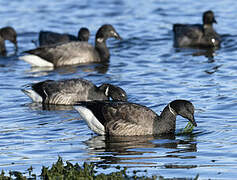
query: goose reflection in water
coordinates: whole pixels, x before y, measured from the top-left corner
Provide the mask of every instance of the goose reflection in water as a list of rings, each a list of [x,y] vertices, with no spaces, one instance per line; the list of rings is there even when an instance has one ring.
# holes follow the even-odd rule
[[[213,59],[216,54],[216,49],[210,48],[212,49],[193,49],[189,48],[191,49],[183,48],[175,48],[175,52],[178,53],[187,53],[188,57],[189,55],[196,56],[205,56],[209,61],[212,60],[213,60]]]
[[[89,155],[91,156],[89,160],[95,162],[99,166],[120,165],[124,165],[129,167],[138,166],[141,164],[146,167],[157,167],[161,163],[163,158],[181,158],[192,159],[196,157],[189,154],[185,155],[186,152],[196,152],[197,149],[195,141],[195,137],[189,136],[182,136],[182,140],[180,139],[176,139],[175,135],[166,135],[164,136],[137,136],[113,137],[99,136],[95,136],[88,140],[84,142],[88,147]]]
[[[59,105],[49,104],[45,104],[34,102],[30,102],[32,103],[28,103],[23,106],[25,106],[29,107],[31,110],[40,111],[44,110],[49,111],[74,111],[74,110],[73,106],[69,105]]]
[[[81,65],[75,66],[77,65],[71,66],[65,66],[54,68],[56,67],[31,67],[31,69],[26,71],[26,73],[30,73],[37,77],[44,76],[48,74],[53,71],[57,72],[60,74],[72,74],[76,73],[80,71],[85,72],[96,72],[101,74],[105,74],[108,70],[109,66],[109,62],[104,62],[106,63],[93,63]]]

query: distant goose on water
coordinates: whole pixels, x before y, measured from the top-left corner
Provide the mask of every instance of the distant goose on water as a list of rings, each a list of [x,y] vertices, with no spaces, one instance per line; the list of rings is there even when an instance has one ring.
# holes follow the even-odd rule
[[[40,31],[39,36],[39,44],[40,46],[44,46],[51,45],[59,43],[65,43],[73,41],[84,41],[88,42],[90,34],[89,30],[87,28],[83,27],[79,29],[78,36],[77,38],[76,36],[69,34],[62,34],[50,31]]]
[[[68,79],[64,80],[58,80],[60,81],[48,80],[29,85],[31,89],[22,89],[23,92],[28,96],[35,102],[39,102],[45,104],[53,104],[70,105],[80,101],[104,100],[109,100],[109,98],[120,101],[126,101],[127,97],[126,92],[120,87],[109,84],[103,84],[98,87],[91,82],[87,80],[83,79]]]
[[[86,121],[89,127],[95,132],[100,135],[119,136],[128,136],[151,135],[155,135],[173,133],[175,132],[176,124],[176,116],[179,115],[183,117],[188,119],[194,126],[198,126],[197,125],[194,118],[194,107],[192,103],[186,100],[174,100],[167,105],[162,112],[160,116],[153,111],[147,107],[137,104],[126,102],[118,102],[100,101],[84,102],[80,102],[76,105],[74,107],[80,114],[82,118]]]
[[[54,67],[84,63],[101,62],[108,61],[110,57],[109,50],[106,45],[106,40],[111,37],[118,39],[122,39],[119,35],[115,30],[112,25],[107,24],[100,27],[96,34],[95,43],[95,48],[87,42],[72,42],[48,46],[44,46],[31,50],[25,52],[31,55],[25,55],[19,58],[29,63],[33,66],[47,66]]]
[[[5,41],[6,40],[8,40],[13,43],[15,47],[15,51],[19,50],[18,49],[17,42],[17,34],[15,30],[13,30],[15,29],[9,26],[6,27],[4,27],[0,29],[0,51],[1,55],[5,56],[7,52],[6,50]]]
[[[221,39],[220,35],[216,33],[213,27],[213,23],[217,23],[216,19],[215,21],[214,13],[210,10],[203,13],[203,24],[175,24],[173,25],[174,39],[174,46],[179,47],[188,47],[207,48],[216,47],[216,48],[220,47]]]

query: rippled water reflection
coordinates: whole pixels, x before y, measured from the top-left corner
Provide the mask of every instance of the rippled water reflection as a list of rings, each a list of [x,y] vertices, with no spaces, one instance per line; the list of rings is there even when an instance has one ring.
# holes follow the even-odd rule
[[[195,178],[199,173],[200,179],[232,179],[236,177],[237,157],[236,135],[237,131],[237,72],[236,60],[237,56],[236,13],[236,3],[232,0],[216,2],[210,1],[194,1],[190,3],[184,0],[178,1],[104,1],[81,1],[76,3],[70,0],[53,2],[44,0],[35,2],[14,0],[16,1],[0,1],[0,5],[5,8],[0,12],[1,26],[11,25],[18,31],[19,50],[18,54],[13,55],[14,46],[7,42],[8,56],[0,58],[0,126],[0,168],[6,170],[19,170],[24,172],[32,165],[35,173],[39,174],[42,165],[49,166],[56,161],[59,154],[65,160],[69,160],[73,163],[91,161],[97,164],[99,172],[110,172],[116,170],[115,166],[129,167],[129,171],[146,169],[147,173],[141,172],[141,174],[162,176],[166,178],[179,177]],[[180,98],[191,100],[196,108],[196,119],[198,126],[191,135],[166,137],[113,138],[109,139],[93,134],[78,114],[70,107],[43,107],[39,104],[32,103],[20,90],[26,84],[51,79],[75,78],[76,77],[85,78],[97,84],[105,82],[112,83],[121,87],[126,90],[130,101],[149,106],[159,114],[169,101]],[[110,63],[102,64],[93,64],[54,69],[40,68],[34,68],[17,58],[21,52],[36,47],[31,41],[37,39],[39,30],[48,30],[77,34],[78,29],[83,26],[87,26],[91,31],[90,43],[93,43],[96,31],[103,23],[112,23],[124,40],[120,42],[109,39],[108,43],[111,53]],[[218,23],[215,28],[223,37],[222,47],[214,52],[202,50],[184,49],[173,49],[172,34],[172,23],[200,23],[202,11],[211,9],[215,12]],[[186,125],[187,121],[179,117],[177,121],[177,132]],[[106,171],[103,167],[107,167]]]

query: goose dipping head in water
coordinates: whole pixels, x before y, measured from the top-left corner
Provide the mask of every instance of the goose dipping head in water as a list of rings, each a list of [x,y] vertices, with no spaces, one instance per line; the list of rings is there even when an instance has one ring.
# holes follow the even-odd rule
[[[14,44],[15,48],[15,53],[18,49],[17,42],[17,34],[14,28],[13,28],[9,26],[5,27],[4,27],[0,29],[0,51],[1,55],[5,56],[7,52],[5,44],[5,40],[8,40]]]
[[[87,123],[90,129],[92,129],[96,133],[100,135],[117,136],[123,136],[156,135],[175,133],[176,125],[176,116],[179,115],[187,119],[195,126],[197,126],[194,117],[194,107],[192,103],[186,100],[174,100],[167,105],[159,116],[153,111],[147,107],[138,104],[126,102],[116,102],[102,101],[80,102],[73,107],[79,112],[81,116]]]
[[[118,101],[127,101],[127,95],[125,91],[121,88],[117,86],[110,84],[103,84],[98,87],[91,82],[87,80],[83,79],[66,79],[64,80],[60,80],[56,81],[52,80],[48,80],[32,84],[31,84],[26,88],[22,90],[26,95],[30,97],[33,101],[45,104],[53,104],[70,105],[74,104],[79,101],[83,101],[104,100],[108,100],[110,99]]]

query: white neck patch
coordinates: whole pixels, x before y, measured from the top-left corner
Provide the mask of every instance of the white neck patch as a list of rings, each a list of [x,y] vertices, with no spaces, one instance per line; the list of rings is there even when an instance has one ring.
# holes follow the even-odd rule
[[[176,113],[174,109],[172,108],[171,107],[169,103],[168,108],[169,106],[169,110],[175,117],[176,115]]]
[[[214,44],[216,40],[213,38],[211,40],[213,44]]]
[[[48,95],[45,90],[45,88],[43,91],[46,96],[47,99]]]
[[[108,85],[105,91],[105,94],[108,98],[109,92],[109,87]]]

